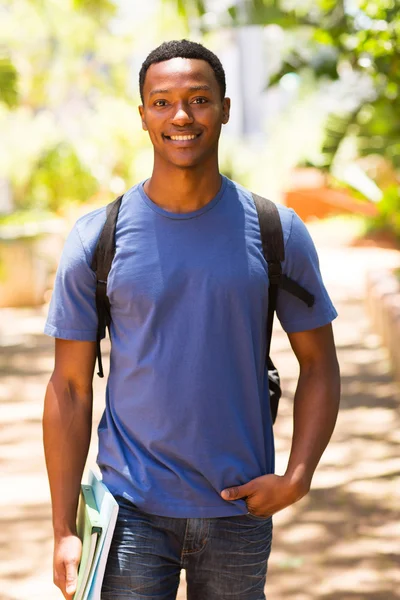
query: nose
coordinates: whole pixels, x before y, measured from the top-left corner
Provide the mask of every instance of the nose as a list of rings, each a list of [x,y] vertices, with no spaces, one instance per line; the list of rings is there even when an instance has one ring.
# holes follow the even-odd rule
[[[191,113],[189,105],[185,103],[185,104],[181,103],[178,107],[176,112],[172,119],[172,123],[181,126],[183,126],[189,123],[193,123],[193,117]]]

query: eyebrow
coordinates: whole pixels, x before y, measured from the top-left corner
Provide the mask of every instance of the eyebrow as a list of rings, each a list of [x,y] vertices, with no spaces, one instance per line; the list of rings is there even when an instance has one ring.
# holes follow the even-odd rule
[[[211,88],[207,85],[199,85],[197,86],[192,86],[187,89],[190,91],[211,91]],[[152,96],[158,94],[167,94],[171,92],[171,90],[169,89],[155,89],[157,90],[152,90],[149,95]]]

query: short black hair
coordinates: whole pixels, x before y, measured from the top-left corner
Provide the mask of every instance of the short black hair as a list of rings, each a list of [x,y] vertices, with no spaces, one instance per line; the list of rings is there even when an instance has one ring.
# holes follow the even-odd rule
[[[143,103],[143,90],[146,74],[150,66],[153,64],[169,60],[175,58],[198,59],[206,61],[210,65],[214,72],[221,94],[221,99],[224,99],[226,91],[226,82],[224,69],[218,57],[212,52],[201,44],[184,39],[180,40],[174,40],[163,43],[152,51],[147,57],[143,63],[139,75],[139,86],[141,99]]]

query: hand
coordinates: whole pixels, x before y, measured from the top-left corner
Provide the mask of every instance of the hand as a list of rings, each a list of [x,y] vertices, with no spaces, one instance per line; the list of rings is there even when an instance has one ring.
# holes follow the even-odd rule
[[[248,510],[253,515],[266,518],[287,507],[299,500],[308,493],[308,489],[303,485],[296,484],[286,476],[281,476],[270,474],[262,476],[256,478],[243,485],[225,489],[221,493],[222,498],[229,501],[235,500],[243,498],[246,502]]]
[[[66,600],[72,600],[74,594],[77,586],[77,573],[82,551],[82,544],[80,539],[75,535],[71,534],[62,537],[55,540],[54,553],[54,583],[62,592]]]

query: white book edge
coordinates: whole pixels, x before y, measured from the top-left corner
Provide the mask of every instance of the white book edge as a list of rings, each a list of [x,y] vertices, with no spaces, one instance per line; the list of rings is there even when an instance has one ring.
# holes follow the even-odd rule
[[[81,600],[84,594],[93,564],[95,553],[101,532],[100,515],[98,511],[91,486],[82,484],[77,515],[77,524],[78,534],[82,542],[82,554],[78,572],[78,576],[77,589],[74,595],[74,600]]]
[[[91,469],[89,472],[88,484],[92,486],[93,491],[102,523],[102,532],[96,548],[94,559],[84,595],[82,600],[101,600],[101,589],[105,571],[107,560],[116,523],[119,509],[117,502],[98,476]]]
[[[91,571],[93,567],[95,553],[99,539],[99,532],[94,532],[91,536],[89,549],[84,573],[81,577],[80,583],[77,592],[74,597],[74,600],[81,600],[87,588],[87,586],[90,576]]]

